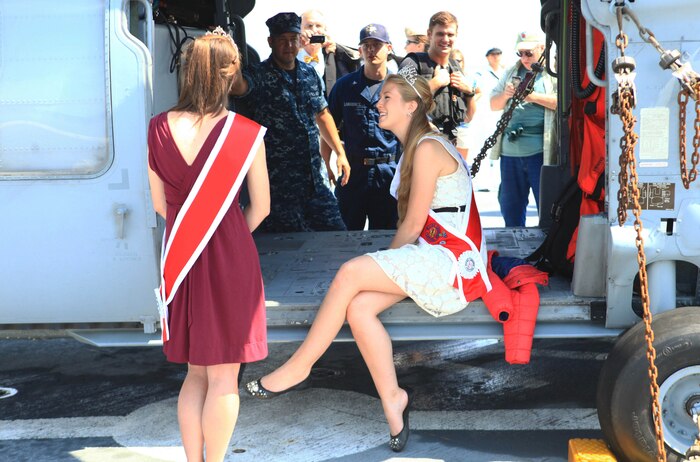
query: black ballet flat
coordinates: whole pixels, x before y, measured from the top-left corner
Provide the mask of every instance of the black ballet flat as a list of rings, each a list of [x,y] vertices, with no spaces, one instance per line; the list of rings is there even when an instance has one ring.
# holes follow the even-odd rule
[[[268,390],[262,386],[261,379],[254,380],[246,384],[246,389],[251,396],[258,399],[271,399],[291,391],[297,391],[309,388],[311,381],[310,377],[308,377],[301,382],[283,391],[275,392]]]
[[[403,427],[401,431],[396,435],[390,435],[389,446],[394,452],[401,452],[404,448],[408,440],[410,432],[409,423],[409,415],[412,398],[412,395],[407,389],[408,399],[406,407],[403,412],[402,416],[403,422]]]

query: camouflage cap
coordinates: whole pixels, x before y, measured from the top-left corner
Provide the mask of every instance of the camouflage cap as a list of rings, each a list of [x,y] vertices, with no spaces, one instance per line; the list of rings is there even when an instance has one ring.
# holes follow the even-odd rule
[[[270,35],[278,35],[289,32],[294,33],[301,33],[301,18],[296,14],[292,12],[286,12],[284,13],[280,13],[268,19],[266,23],[269,29]]]

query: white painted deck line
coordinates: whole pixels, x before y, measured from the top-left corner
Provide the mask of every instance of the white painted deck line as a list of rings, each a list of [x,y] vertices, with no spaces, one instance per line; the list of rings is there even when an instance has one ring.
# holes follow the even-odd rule
[[[241,410],[226,461],[248,462],[271,461],[300,462],[322,462],[334,457],[350,456],[387,445],[388,431],[378,399],[356,392],[316,388],[288,394],[269,401],[256,400],[244,393],[241,397]],[[0,420],[0,440],[27,440],[43,438],[65,439],[76,438],[111,437],[115,443],[112,447],[86,447],[71,454],[82,462],[101,462],[118,456],[127,462],[185,462],[176,416],[177,397],[172,397],[142,407],[125,416],[13,420]],[[552,408],[546,409],[444,411],[411,411],[411,430],[503,431],[599,430],[595,409]],[[388,454],[384,460],[441,460],[404,458]]]
[[[438,411],[415,411],[411,413],[411,430],[420,430],[505,431],[592,430],[600,430],[595,409],[522,409],[518,410]],[[0,420],[0,440],[89,438],[90,437],[113,437],[125,430],[121,426],[126,423],[124,417],[79,417],[71,418],[13,420]],[[288,428],[279,430],[283,432],[293,430]],[[130,424],[138,425],[138,421]],[[249,425],[253,422],[245,422]]]
[[[122,423],[125,417],[104,416],[106,417],[81,417],[46,419],[8,420],[0,420],[0,440],[43,439],[58,439],[92,437],[111,437],[115,432],[116,427]]]

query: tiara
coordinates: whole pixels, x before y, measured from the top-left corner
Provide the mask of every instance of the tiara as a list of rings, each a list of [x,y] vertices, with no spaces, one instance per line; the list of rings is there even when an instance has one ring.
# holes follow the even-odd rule
[[[399,75],[402,76],[413,89],[419,98],[422,98],[415,86],[415,83],[418,77],[416,68],[411,66],[406,66],[408,67],[401,68],[398,72]]]
[[[218,26],[212,31],[208,31],[203,35],[214,35],[223,37],[228,38],[231,42],[235,44],[235,43],[231,35],[220,26]]]

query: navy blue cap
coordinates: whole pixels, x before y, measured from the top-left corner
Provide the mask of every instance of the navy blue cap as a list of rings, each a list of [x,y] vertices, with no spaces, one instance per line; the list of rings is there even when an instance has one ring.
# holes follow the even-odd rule
[[[368,39],[375,39],[381,41],[385,43],[391,43],[388,33],[386,29],[383,25],[377,24],[369,24],[362,29],[360,33],[360,43]]]
[[[502,54],[502,50],[498,48],[492,48],[487,51],[485,56],[488,56],[492,54],[496,54],[498,55]]]
[[[301,33],[301,18],[296,14],[292,12],[286,12],[284,13],[280,13],[268,19],[266,23],[269,29],[270,35],[278,35],[289,32],[294,33]]]

